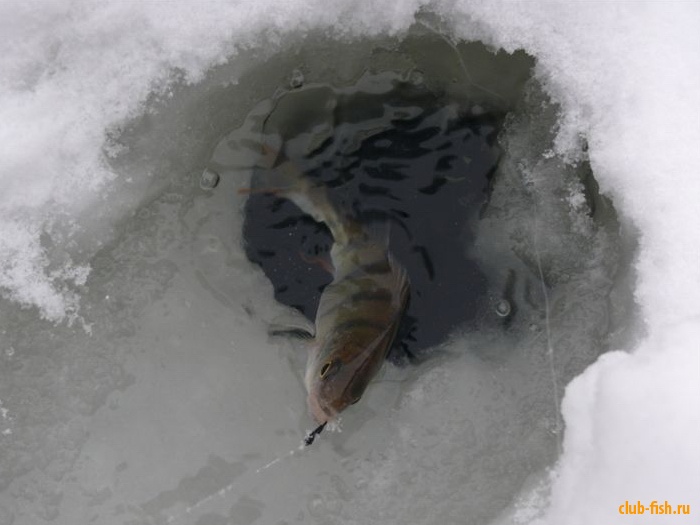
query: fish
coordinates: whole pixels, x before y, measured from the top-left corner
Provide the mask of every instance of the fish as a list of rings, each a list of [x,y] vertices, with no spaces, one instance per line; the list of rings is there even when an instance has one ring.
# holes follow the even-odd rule
[[[279,160],[280,155],[268,146],[264,146],[261,165],[267,167],[261,189],[252,191],[268,191],[292,201],[304,212],[328,227],[333,237],[329,265],[333,278],[321,293],[315,321],[307,330],[310,338],[304,381],[307,392],[307,403],[310,414],[319,426],[307,439],[307,446],[328,422],[333,422],[349,406],[359,401],[370,383],[380,370],[394,341],[402,317],[407,307],[410,291],[410,282],[407,272],[389,251],[389,229],[386,223],[363,224],[331,203],[326,186],[309,178],[289,159]]]

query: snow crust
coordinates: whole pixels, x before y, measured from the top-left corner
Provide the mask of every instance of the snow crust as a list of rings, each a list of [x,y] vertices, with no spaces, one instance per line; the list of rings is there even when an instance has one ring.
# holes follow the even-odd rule
[[[657,500],[691,505],[691,516],[674,516],[668,523],[686,523],[700,508],[700,297],[700,172],[700,5],[686,2],[573,3],[569,2],[471,2],[445,1],[432,4],[460,38],[481,40],[510,51],[522,48],[537,58],[537,75],[562,109],[556,152],[574,156],[582,139],[587,142],[590,162],[603,192],[612,198],[618,210],[640,233],[635,292],[645,330],[632,353],[607,353],[567,386],[562,412],[566,427],[562,454],[551,479],[551,495],[534,503],[539,509],[533,522],[559,524],[630,523],[630,517],[615,513],[620,503]],[[87,277],[90,258],[72,245],[79,239],[86,212],[104,204],[109,223],[120,218],[108,208],[110,193],[130,184],[109,165],[110,132],[142,111],[150,93],[165,93],[178,70],[188,82],[196,82],[208,69],[234,55],[237,48],[278,42],[284,34],[322,28],[346,38],[406,30],[422,3],[409,1],[383,5],[368,1],[337,2],[305,1],[208,2],[205,6],[188,2],[36,2],[0,3],[0,196],[0,288],[5,297],[37,310],[47,319],[58,321],[79,311],[78,287]],[[665,523],[663,517],[645,515],[635,523]]]

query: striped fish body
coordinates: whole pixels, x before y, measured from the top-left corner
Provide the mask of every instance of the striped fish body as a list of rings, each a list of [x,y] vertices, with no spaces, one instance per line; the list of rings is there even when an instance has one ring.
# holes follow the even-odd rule
[[[331,251],[334,279],[324,290],[321,296],[315,322],[315,336],[309,352],[305,376],[309,410],[316,421],[321,424],[331,421],[348,406],[358,401],[383,364],[393,342],[409,297],[409,281],[406,272],[390,254],[388,246],[388,229],[381,233],[376,228],[366,227],[336,210],[330,201],[325,186],[313,183],[289,160],[278,162],[278,153],[264,145],[262,166],[268,168],[265,185],[269,190],[294,202],[299,208],[319,222],[326,223],[335,241]]]
[[[385,242],[363,233],[352,239],[348,245],[335,244],[331,254],[336,273],[333,280],[322,293],[317,313],[315,343],[309,354],[305,379],[310,412],[319,424],[332,420],[348,406],[357,402],[380,369],[393,342],[408,299],[409,283],[405,270],[390,256]]]

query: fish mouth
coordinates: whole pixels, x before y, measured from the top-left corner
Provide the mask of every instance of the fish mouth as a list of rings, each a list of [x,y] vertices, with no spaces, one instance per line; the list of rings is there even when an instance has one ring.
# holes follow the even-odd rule
[[[339,413],[331,407],[322,403],[318,396],[309,393],[307,400],[308,407],[311,414],[316,423],[321,424],[327,423],[333,421]]]

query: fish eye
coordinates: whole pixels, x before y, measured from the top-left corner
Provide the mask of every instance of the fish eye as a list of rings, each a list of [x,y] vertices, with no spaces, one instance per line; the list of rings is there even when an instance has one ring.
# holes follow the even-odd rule
[[[324,363],[320,370],[320,378],[322,379],[326,378],[332,369],[337,370],[340,364],[337,360],[331,360]]]

